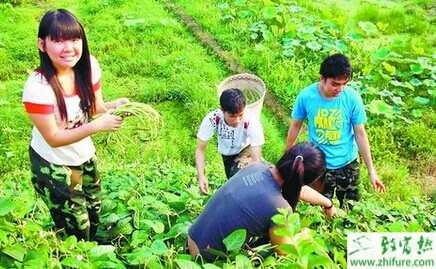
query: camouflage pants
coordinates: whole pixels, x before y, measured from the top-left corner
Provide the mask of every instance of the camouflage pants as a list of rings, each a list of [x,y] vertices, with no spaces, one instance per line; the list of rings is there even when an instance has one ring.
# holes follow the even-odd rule
[[[358,187],[360,181],[359,178],[359,163],[357,159],[342,168],[336,169],[327,169],[324,179],[325,188],[323,193],[328,199],[333,199],[335,191],[341,207],[343,207],[346,200],[351,200],[358,201],[360,198]]]
[[[31,180],[35,189],[49,208],[52,217],[57,228],[65,230],[67,234],[74,235],[79,239],[92,240],[96,234],[101,203],[99,196],[100,188],[100,182],[97,173],[95,159],[93,158],[79,166],[73,166],[75,167],[56,165],[48,162],[41,157],[31,147],[29,150],[32,176]],[[77,171],[80,175],[81,182],[72,182],[72,170]]]
[[[226,176],[228,179],[234,175],[240,170],[245,167],[250,163],[251,163],[252,159],[250,146],[246,146],[240,153],[233,155],[225,156],[227,155],[222,155],[225,171]]]

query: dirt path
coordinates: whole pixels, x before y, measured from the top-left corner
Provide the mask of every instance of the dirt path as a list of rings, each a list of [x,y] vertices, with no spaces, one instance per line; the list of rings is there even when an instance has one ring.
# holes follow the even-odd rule
[[[231,55],[228,51],[224,50],[212,35],[204,30],[195,20],[194,18],[186,14],[183,9],[170,1],[166,0],[164,3],[167,10],[172,13],[182,22],[183,22],[186,26],[201,43],[207,48],[211,49],[225,64],[230,71],[235,74],[240,73],[249,73],[254,74],[256,73],[245,68],[234,58]],[[268,90],[265,97],[264,104],[270,111],[272,111],[276,118],[287,126],[289,119],[289,112],[280,105],[275,96],[271,92],[271,87],[267,85]]]

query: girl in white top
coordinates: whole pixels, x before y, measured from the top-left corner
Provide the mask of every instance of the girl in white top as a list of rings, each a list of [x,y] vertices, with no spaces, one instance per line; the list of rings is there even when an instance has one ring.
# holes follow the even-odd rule
[[[64,228],[67,233],[88,240],[95,235],[100,207],[100,201],[97,195],[100,189],[100,185],[95,166],[95,148],[89,136],[98,132],[118,130],[122,123],[122,118],[111,114],[109,110],[129,101],[124,97],[110,103],[104,103],[101,88],[101,71],[97,60],[90,55],[84,29],[75,16],[66,10],[59,9],[47,12],[42,18],[39,27],[37,44],[39,49],[40,67],[30,75],[24,87],[23,102],[26,110],[33,124],[32,137],[29,151],[32,171],[32,183],[47,205],[57,228]],[[95,120],[90,121],[93,116],[100,113],[104,113]]]

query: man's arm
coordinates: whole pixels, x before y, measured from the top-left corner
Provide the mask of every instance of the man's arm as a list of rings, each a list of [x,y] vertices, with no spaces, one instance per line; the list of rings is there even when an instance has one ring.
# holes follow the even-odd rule
[[[292,120],[292,121],[288,130],[287,139],[287,149],[288,149],[294,145],[295,143],[302,126],[303,122],[302,120]]]
[[[303,186],[301,190],[299,199],[313,205],[319,205],[323,207],[324,208],[324,212],[327,217],[333,217],[337,214],[336,209],[333,204],[331,200],[327,198],[315,190],[310,187],[306,185],[304,186]]]
[[[249,148],[251,149],[251,155],[253,163],[254,162],[260,162],[261,160],[261,146],[253,146]]]
[[[365,128],[363,124],[359,124],[353,126],[355,136],[358,147],[360,152],[367,167],[370,179],[373,186],[377,191],[381,192],[385,192],[385,187],[382,181],[378,177],[375,168],[373,164],[372,159],[369,142]]]
[[[205,152],[207,145],[208,142],[200,139],[197,139],[197,147],[195,153],[196,166],[198,179],[199,181],[200,189],[203,194],[207,194],[208,192],[208,183],[207,179],[205,175]]]

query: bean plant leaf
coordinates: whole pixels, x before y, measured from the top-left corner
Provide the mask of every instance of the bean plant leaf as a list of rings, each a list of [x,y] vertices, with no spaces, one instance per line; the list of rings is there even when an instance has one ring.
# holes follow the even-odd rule
[[[411,115],[416,118],[418,118],[422,117],[423,111],[424,110],[418,109],[414,109],[411,111]]]
[[[39,249],[28,251],[26,254],[23,261],[23,268],[28,269],[35,269],[48,268],[47,264],[48,262],[48,255],[49,251],[48,248],[44,247],[37,248]]]
[[[76,236],[72,235],[73,236],[70,236],[64,240],[62,247],[63,250],[64,248],[64,251],[67,251],[73,248],[74,248],[75,244],[77,243],[77,239]]]
[[[403,87],[409,89],[413,91],[414,90],[415,90],[414,86],[410,83],[409,82],[405,82],[403,85]]]
[[[155,233],[159,234],[164,232],[165,227],[163,223],[159,221],[146,220],[142,221],[148,226],[152,228],[153,229]]]
[[[275,18],[277,16],[277,12],[275,7],[273,6],[265,6],[267,7],[263,8],[262,13],[263,17],[267,20],[271,20]]]
[[[166,245],[162,240],[157,240],[152,243],[151,247],[150,247],[152,252],[157,255],[164,255],[168,250],[167,246]]]
[[[295,235],[297,233],[301,230],[301,226],[300,219],[298,214],[292,214],[289,219],[290,219],[288,226],[288,230],[291,236]]]
[[[343,40],[337,40],[335,43],[336,48],[340,51],[343,52],[347,51],[348,48],[346,44]]]
[[[61,264],[64,266],[72,268],[80,268],[80,264],[81,264],[80,260],[75,257],[67,257],[61,261]]]
[[[431,216],[430,219],[431,224],[436,227],[436,217],[435,216]]]
[[[15,207],[16,205],[13,201],[12,199],[8,198],[0,198],[0,216],[4,216],[11,212]]]
[[[0,251],[3,253],[16,260],[20,262],[22,262],[24,257],[26,253],[26,249],[22,246],[19,244],[14,244],[14,245],[6,247],[2,250]]]
[[[423,67],[419,64],[414,64],[410,65],[410,70],[415,74],[420,74],[424,71]]]
[[[207,252],[213,255],[218,257],[227,258],[226,253],[225,253],[222,251],[217,249],[211,248],[209,248],[208,247]]]
[[[419,96],[418,96],[414,98],[414,101],[419,104],[421,105],[425,105],[429,104],[430,100],[427,98]]]
[[[5,99],[1,99],[0,97],[0,106],[7,105],[10,103]],[[3,86],[1,83],[0,85],[0,90],[4,89],[3,88]]]
[[[227,251],[232,251],[239,250],[242,246],[244,243],[246,239],[246,230],[244,229],[237,229],[227,236],[223,241],[223,242],[226,247]]]
[[[408,82],[411,84],[416,87],[420,86],[421,84],[422,86],[422,83],[419,79],[415,78],[413,78]]]
[[[115,257],[111,258],[113,260],[100,260],[92,261],[93,268],[102,268],[121,269],[125,269],[125,267],[120,260],[119,260],[114,256]],[[87,268],[89,267],[82,266],[79,268]]]
[[[139,265],[144,264],[153,256],[151,250],[147,247],[141,247],[143,248],[138,248],[131,252],[123,255],[126,259],[129,265]]]
[[[240,268],[249,269],[254,267],[252,265],[250,259],[243,255],[240,254],[236,256],[235,261],[236,268]]]
[[[284,225],[282,226],[275,226],[278,227],[274,229],[274,235],[275,235],[279,237],[283,237],[290,236],[294,235],[286,228],[289,226],[284,226]]]
[[[347,37],[352,41],[358,41],[363,39],[363,36],[361,34],[355,33],[349,33]]]
[[[403,84],[399,81],[395,80],[391,80],[390,83],[391,84],[394,86],[399,87],[403,87]]]
[[[208,264],[203,264],[203,268],[206,269],[219,269],[221,268],[215,265],[210,263],[206,263]]]
[[[317,42],[315,41],[311,41],[306,43],[306,47],[307,47],[313,51],[317,51],[321,50],[322,46]]]
[[[412,222],[407,225],[406,231],[409,232],[423,232],[424,230],[420,224],[416,221],[416,220]]]
[[[231,6],[227,3],[226,2],[222,3],[218,3],[217,6],[219,9],[224,10],[229,8]]]
[[[373,53],[373,55],[372,56],[378,60],[383,60],[385,59],[390,55],[391,51],[387,48],[381,48],[377,50]]]
[[[281,225],[284,225],[285,224],[285,220],[286,220],[284,215],[280,214],[276,214],[276,215],[272,217],[272,219],[273,223]]]
[[[395,66],[391,65],[388,63],[387,62],[383,62],[382,64],[385,70],[391,75],[395,74],[396,70]]]
[[[92,241],[79,241],[76,246],[76,248],[84,252],[88,252],[89,251],[97,245],[97,243]]]
[[[141,230],[137,230],[133,232],[132,239],[130,244],[132,247],[136,247],[143,243],[147,242],[148,238],[148,232]]]
[[[245,18],[250,18],[248,17],[252,16],[252,12],[249,10],[243,10],[239,12],[238,11],[238,15],[239,17],[244,19]]]
[[[278,248],[279,250],[288,254],[295,255],[293,256],[298,256],[298,251],[294,245],[290,244],[280,244]]]
[[[302,33],[308,34],[312,34],[316,32],[316,27],[312,26],[304,26],[298,29],[298,31]],[[311,38],[313,38],[313,35],[310,35]]]
[[[393,109],[393,107],[382,100],[372,100],[368,107],[370,112],[376,114],[380,114],[384,115],[388,117],[392,117],[394,112]]]
[[[246,6],[246,0],[235,0],[234,4],[238,6]]]
[[[377,34],[378,33],[378,29],[376,25],[371,22],[367,21],[360,21],[358,24],[359,26],[367,35],[372,36]]]
[[[308,268],[333,268],[334,266],[334,264],[332,260],[325,256],[314,255],[310,255],[308,260]]]
[[[167,268],[163,266],[159,257],[157,256],[153,256],[148,259],[147,262],[147,269],[162,269]]]
[[[431,79],[425,79],[423,82],[424,85],[428,87],[436,87],[436,83],[435,80]]]
[[[97,257],[112,253],[114,253],[115,249],[115,247],[111,245],[98,245],[96,246],[90,250],[91,257],[92,256]]]
[[[200,265],[192,261],[184,260],[180,259],[176,259],[175,261],[179,268],[182,269],[201,269]]]
[[[405,232],[406,230],[405,225],[403,223],[399,222],[395,222],[393,223],[388,225],[387,228],[389,232]]]
[[[404,103],[401,98],[402,97],[396,96],[392,98],[392,101],[397,105],[404,105]]]

